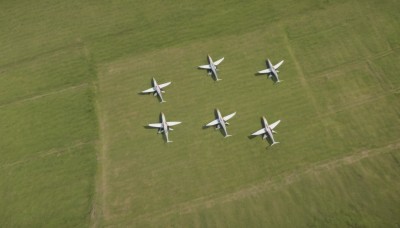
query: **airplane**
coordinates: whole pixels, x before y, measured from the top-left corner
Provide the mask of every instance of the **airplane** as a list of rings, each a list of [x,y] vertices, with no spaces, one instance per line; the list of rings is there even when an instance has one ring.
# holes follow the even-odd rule
[[[214,76],[216,81],[223,80],[218,78],[217,71],[218,70],[217,67],[224,59],[224,57],[214,62],[213,61],[210,56],[211,55],[207,55],[207,59],[209,64],[205,65],[198,66],[198,68],[203,69],[207,69],[208,75],[212,75]]]
[[[237,112],[235,112],[224,117],[223,118],[219,110],[219,109],[216,109],[215,111],[217,115],[217,119],[216,119],[209,123],[204,126],[208,127],[216,125],[216,129],[220,129],[222,127],[223,130],[225,134],[225,138],[230,136],[232,136],[227,133],[226,125],[230,125],[229,124],[227,121],[233,117],[236,113]]]
[[[169,140],[168,133],[169,131],[173,131],[174,130],[170,127],[176,125],[181,124],[181,122],[171,121],[173,122],[167,122],[165,116],[163,112],[160,113],[161,117],[161,123],[156,123],[148,124],[149,127],[158,128],[159,128],[157,133],[164,133],[166,137],[167,143],[171,142],[173,142]]]
[[[153,83],[153,87],[149,89],[143,91],[140,93],[154,93],[154,96],[159,96],[161,100],[161,103],[165,102],[167,102],[163,100],[162,93],[165,93],[165,91],[161,89],[165,87],[166,87],[172,83],[170,82],[165,83],[158,85],[158,84],[154,77],[153,77],[152,81]]]
[[[251,135],[255,136],[259,135],[263,135],[263,139],[266,139],[268,136],[272,142],[271,146],[275,145],[275,144],[279,143],[274,140],[273,133],[277,133],[277,132],[273,130],[280,122],[280,120],[277,121],[270,125],[268,125],[268,123],[265,117],[264,116],[262,117],[263,123],[263,128],[259,130],[252,134]]]
[[[267,68],[267,69],[259,71],[257,72],[260,74],[268,74],[269,79],[270,77],[271,79],[272,77],[276,84],[277,83],[282,82],[279,80],[278,73],[280,71],[276,70],[283,64],[284,60],[280,61],[278,64],[274,65],[273,66],[271,62],[268,58],[266,62]]]

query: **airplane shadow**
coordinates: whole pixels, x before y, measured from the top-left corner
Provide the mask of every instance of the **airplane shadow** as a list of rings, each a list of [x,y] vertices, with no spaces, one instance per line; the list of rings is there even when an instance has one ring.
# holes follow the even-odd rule
[[[213,81],[217,82],[217,81],[216,77],[212,74],[210,70],[205,69],[197,67],[198,70],[205,70],[206,72],[206,76],[207,76],[211,77]],[[218,72],[218,69],[217,70]]]
[[[167,141],[166,137],[164,133],[157,133],[157,135],[161,134],[164,142],[167,143]],[[148,126],[143,126],[143,128],[147,129],[156,130],[159,131],[157,130],[159,129]]]
[[[248,139],[252,140],[251,139],[257,138],[255,137],[261,137],[257,135],[249,135],[248,138]],[[260,120],[261,118],[260,122],[262,127],[264,127],[263,119],[261,116]]]
[[[146,93],[138,92],[138,95],[145,96],[151,96],[149,95],[154,96],[154,93]],[[161,96],[156,95],[158,96],[156,96],[159,103],[163,103],[160,97]]]
[[[266,148],[267,149],[271,148],[272,142],[272,140],[271,139],[267,137],[266,140],[268,144]],[[263,142],[265,140],[261,137],[263,136],[255,136],[251,135],[246,137],[250,140],[251,140],[255,138],[260,137]]]
[[[267,148],[271,147],[272,143],[273,143],[271,139],[268,137],[266,139],[267,143],[268,141],[269,146]]]
[[[276,82],[278,81],[274,78],[275,77],[269,78],[268,74],[262,74],[257,72],[257,73],[254,74],[254,76],[264,76],[268,78],[266,79],[270,79],[273,83],[275,85],[280,84]]]
[[[222,127],[219,128],[219,129],[214,126],[202,126],[202,129],[205,130],[205,129],[214,128],[216,130],[220,130],[218,131],[222,134],[221,135],[225,137],[225,132],[224,132]]]
[[[259,136],[250,135],[246,137],[250,140],[251,140]]]

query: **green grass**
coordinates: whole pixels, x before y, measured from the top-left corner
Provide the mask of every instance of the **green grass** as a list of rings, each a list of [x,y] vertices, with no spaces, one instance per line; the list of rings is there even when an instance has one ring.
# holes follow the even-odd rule
[[[0,206],[0,225],[7,227],[29,226],[70,227],[80,226],[105,227],[155,226],[190,227],[208,226],[291,227],[397,226],[400,222],[398,218],[400,201],[398,194],[400,111],[398,68],[400,38],[398,27],[400,5],[395,1],[334,1],[310,0],[298,2],[292,0],[276,1],[178,1],[174,2],[154,1],[112,1],[91,2],[25,1],[0,3],[0,25],[6,32],[0,34],[2,53],[0,57],[0,145],[1,151]],[[282,143],[270,148],[260,137],[251,139],[246,136],[261,128],[260,118],[264,114],[270,122],[281,119],[276,139]],[[214,118],[213,111],[216,107],[224,114],[238,111],[227,130],[233,137],[224,139],[221,132],[201,127]],[[169,136],[175,142],[167,145],[157,130],[143,128],[149,123],[159,121],[159,112],[164,112],[168,120],[182,121]],[[275,85],[264,76],[254,76],[255,72],[265,68],[264,60],[268,57],[274,63],[284,59],[280,74],[283,83]],[[206,63],[207,53],[215,59],[225,56],[225,60],[220,66],[220,82],[215,82],[196,66]],[[138,91],[149,88],[152,76],[160,83],[172,81],[164,96],[166,103],[161,104],[151,95],[139,95]]]
[[[0,181],[2,187],[1,192],[1,196],[2,211],[0,214],[2,226],[7,227],[83,227],[88,225],[88,214],[92,206],[93,190],[93,178],[95,171],[95,152],[93,143],[74,145],[60,149],[56,149],[41,153],[19,161],[1,168],[2,172],[2,177]]]

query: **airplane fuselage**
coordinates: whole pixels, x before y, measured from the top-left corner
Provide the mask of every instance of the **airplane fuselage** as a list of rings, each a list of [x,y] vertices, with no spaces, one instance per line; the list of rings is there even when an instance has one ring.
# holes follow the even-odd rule
[[[225,133],[225,137],[226,136],[228,135],[226,127],[225,120],[223,119],[221,114],[219,110],[217,108],[217,112],[218,118],[219,123],[223,129]]]
[[[270,75],[274,77],[275,77],[277,83],[278,82],[279,82],[278,72],[277,71],[272,64],[268,58],[267,61],[267,66],[271,71]]]
[[[169,141],[170,143],[168,136],[168,126],[164,113],[161,113],[162,130],[164,133],[166,137],[168,143]]]
[[[210,68],[212,74],[213,74],[216,80],[218,80],[218,77],[216,67],[210,56],[208,54],[208,62],[210,66],[211,70]]]
[[[264,127],[266,132],[264,138],[269,137],[272,141],[273,144],[275,144],[275,141],[273,137],[273,133],[265,117],[263,117],[263,121]]]
[[[157,94],[159,95],[162,102],[164,102],[162,95],[162,93],[161,89],[155,79],[153,77],[153,81],[154,89],[155,89]]]

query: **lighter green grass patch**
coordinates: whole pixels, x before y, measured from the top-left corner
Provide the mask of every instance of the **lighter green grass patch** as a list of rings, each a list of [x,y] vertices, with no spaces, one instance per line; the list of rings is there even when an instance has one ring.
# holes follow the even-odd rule
[[[2,149],[2,157],[1,164],[7,164],[19,161],[21,159],[27,158],[40,152],[46,151],[55,148],[62,148],[78,142],[87,142],[96,139],[97,125],[92,104],[93,94],[88,86],[64,91],[35,99],[4,106],[0,108],[0,122],[2,126],[0,133],[1,137],[0,146]]]

